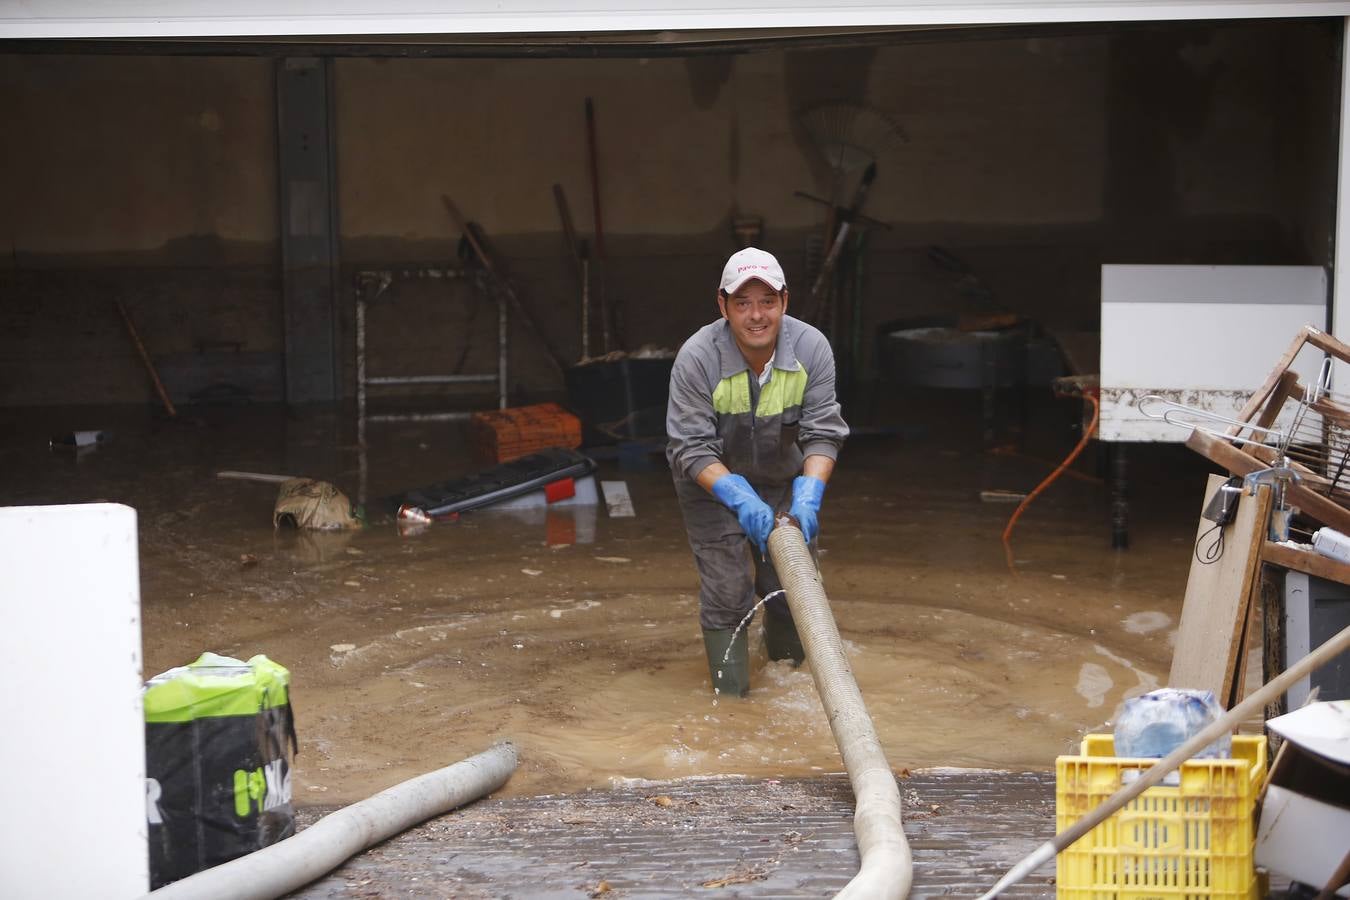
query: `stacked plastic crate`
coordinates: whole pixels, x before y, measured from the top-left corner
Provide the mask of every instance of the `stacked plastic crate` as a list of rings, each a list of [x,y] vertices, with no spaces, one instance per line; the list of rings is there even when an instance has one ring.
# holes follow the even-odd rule
[[[470,439],[477,457],[486,462],[499,463],[512,460],[555,447],[575,449],[581,446],[581,421],[557,403],[542,403],[528,406],[476,413],[470,419]]]

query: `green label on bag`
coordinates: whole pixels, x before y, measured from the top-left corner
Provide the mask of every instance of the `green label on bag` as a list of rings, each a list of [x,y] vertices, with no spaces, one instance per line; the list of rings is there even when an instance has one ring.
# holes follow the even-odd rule
[[[236,770],[233,777],[234,785],[234,806],[236,815],[242,818],[248,817],[252,810],[252,805],[256,800],[260,810],[265,792],[265,782],[263,770],[259,768],[249,773],[244,770]]]
[[[245,818],[253,813],[255,803],[257,813],[288,804],[291,799],[291,775],[283,760],[276,759],[252,771],[236,770],[233,774],[234,798],[234,810],[238,817]]]

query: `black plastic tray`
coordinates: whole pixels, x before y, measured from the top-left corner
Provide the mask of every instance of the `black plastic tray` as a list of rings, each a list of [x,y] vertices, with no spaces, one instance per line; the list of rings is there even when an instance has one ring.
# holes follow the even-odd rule
[[[581,478],[594,472],[597,467],[593,460],[575,451],[562,448],[555,448],[507,462],[472,475],[409,491],[388,501],[390,508],[395,510],[405,504],[417,507],[434,518],[483,507],[533,491],[565,478]]]

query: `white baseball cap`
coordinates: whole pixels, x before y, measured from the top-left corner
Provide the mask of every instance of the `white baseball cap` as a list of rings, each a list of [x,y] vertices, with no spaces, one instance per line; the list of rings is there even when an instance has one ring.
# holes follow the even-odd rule
[[[785,278],[782,268],[774,256],[762,250],[751,247],[739,251],[731,256],[725,264],[720,283],[720,290],[728,295],[732,294],[748,281],[754,278],[762,281],[776,291],[781,291],[785,285]]]

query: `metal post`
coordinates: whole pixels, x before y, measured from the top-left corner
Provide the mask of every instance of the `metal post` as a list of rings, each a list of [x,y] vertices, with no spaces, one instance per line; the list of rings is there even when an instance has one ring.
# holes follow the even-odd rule
[[[430,422],[461,421],[469,419],[474,413],[467,411],[450,411],[448,412],[418,413],[400,413],[376,414],[368,417],[368,421],[374,423],[399,422]]]
[[[581,303],[581,355],[584,360],[590,357],[590,307],[589,284],[589,259],[584,257],[581,261],[582,282]]]
[[[402,376],[373,376],[366,379],[366,384],[375,385],[449,384],[486,383],[498,381],[498,374],[484,373],[480,374],[456,375],[424,375]]]
[[[366,308],[365,301],[358,286],[355,316],[356,340],[356,365],[358,424],[364,420],[366,408]],[[364,440],[360,440],[361,445],[364,446]]]
[[[978,341],[981,370],[980,376],[982,433],[984,449],[988,450],[994,446],[997,435],[997,395],[996,391],[998,379],[994,341]]]
[[[1123,550],[1128,549],[1129,542],[1128,523],[1127,462],[1126,443],[1118,441],[1110,444],[1111,460],[1111,481],[1112,501],[1111,510],[1112,532],[1112,549]]]
[[[1350,276],[1342,278],[1343,273],[1350,273],[1350,66],[1346,62],[1345,51],[1350,45],[1350,16],[1343,20],[1342,36],[1340,112],[1340,135],[1338,149],[1338,178],[1335,211],[1333,257],[1331,271],[1331,291],[1329,321],[1330,333],[1343,339],[1350,333],[1350,285]],[[1333,372],[1334,382],[1341,391],[1350,379],[1345,363],[1335,362]]]
[[[357,429],[358,464],[359,470],[358,504],[364,506],[367,500],[368,482],[368,454],[366,442],[366,305],[359,282],[356,292],[355,327],[356,331]]]
[[[498,409],[505,409],[508,405],[508,369],[509,329],[508,306],[505,298],[498,296],[498,369],[497,373],[498,389]]]
[[[338,262],[338,214],[336,204],[336,157],[334,146],[332,60],[320,57],[290,57],[276,60],[278,170],[283,328],[285,363],[285,396],[288,404],[331,403],[339,399],[336,339],[338,291],[335,278]]]

